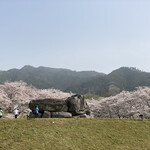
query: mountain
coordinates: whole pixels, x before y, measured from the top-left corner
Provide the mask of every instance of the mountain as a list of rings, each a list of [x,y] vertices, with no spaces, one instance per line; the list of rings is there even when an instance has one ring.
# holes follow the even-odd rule
[[[19,69],[13,69],[6,71],[0,71],[0,83],[2,83],[8,80],[9,81],[19,81],[21,80],[27,83],[27,84],[31,84],[38,88],[42,89],[53,88],[57,89],[64,90],[69,87],[73,85],[77,85],[83,82],[85,82],[94,77],[99,76],[103,76],[106,74],[96,72],[94,71],[84,71],[78,72],[67,69],[60,69],[45,67],[40,67],[36,68],[31,66],[24,66],[23,68]]]
[[[130,91],[135,90],[136,87],[141,86],[150,86],[150,73],[144,72],[132,67],[131,68],[127,67],[122,67],[118,69],[113,71],[109,74],[104,76],[98,77],[98,76],[91,79],[76,86],[69,87],[66,91],[72,90],[74,92],[82,94],[93,94],[102,96],[106,96],[115,95],[123,90]]]
[[[131,67],[131,68],[126,67],[122,67],[120,68],[116,70],[115,70],[109,74],[107,75],[107,79],[113,82],[122,90],[126,90],[130,91],[135,89],[135,87],[140,86],[150,86],[150,73],[144,72],[141,71],[135,68]]]
[[[74,93],[84,94],[88,94],[101,95],[105,92],[108,91],[109,80],[104,76],[100,76],[98,77],[94,77],[87,81],[79,84],[80,85],[72,86],[66,89],[66,92],[71,91],[76,92]]]
[[[115,95],[123,90],[131,91],[135,89],[136,87],[141,86],[150,86],[150,73],[144,72],[132,67],[133,68],[126,67],[122,67],[113,71],[109,74],[107,75],[103,73],[99,73],[94,71],[79,71],[81,72],[74,71],[67,69],[60,69],[45,67],[40,67],[36,68],[31,66],[24,66],[23,68],[19,69],[13,69],[6,71],[0,71],[0,83],[2,83],[6,81],[19,81],[21,80],[36,87],[40,89],[44,89],[51,88],[59,89],[66,92],[70,92],[71,91],[75,93],[84,94],[92,94],[96,95],[105,96]]]

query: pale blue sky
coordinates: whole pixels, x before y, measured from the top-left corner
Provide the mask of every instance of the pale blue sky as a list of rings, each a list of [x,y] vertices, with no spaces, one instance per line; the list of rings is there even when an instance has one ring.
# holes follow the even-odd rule
[[[145,71],[150,72],[150,0],[0,0],[0,70],[7,70],[13,68],[20,68],[26,65],[31,65],[35,67],[42,66],[57,68],[65,68],[78,71],[85,70],[94,70],[100,72],[108,73],[122,66],[135,67]]]

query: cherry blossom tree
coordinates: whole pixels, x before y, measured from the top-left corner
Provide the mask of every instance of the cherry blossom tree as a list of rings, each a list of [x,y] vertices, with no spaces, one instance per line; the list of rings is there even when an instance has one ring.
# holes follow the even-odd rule
[[[28,105],[30,101],[36,99],[53,98],[60,98],[58,99],[66,98],[72,95],[72,93],[65,93],[59,90],[55,89],[38,89],[31,85],[27,85],[26,83],[22,81],[16,82],[10,82],[8,81],[3,84],[0,85],[0,104],[2,108],[2,109],[6,110],[11,111],[15,108],[14,107],[18,106],[21,111],[23,111],[28,108]]]
[[[115,96],[110,96],[112,97],[105,98],[99,101],[94,100],[88,101],[88,103],[91,109],[92,113],[94,117],[100,117],[107,118],[105,117],[122,118],[139,118],[140,113],[141,114],[146,118],[150,118],[150,87],[138,87],[137,90],[130,92],[126,91],[122,91],[122,92]]]

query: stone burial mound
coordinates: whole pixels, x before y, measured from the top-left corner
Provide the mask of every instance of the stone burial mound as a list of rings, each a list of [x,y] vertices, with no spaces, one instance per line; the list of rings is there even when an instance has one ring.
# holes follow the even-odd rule
[[[86,118],[90,117],[90,110],[88,106],[86,100],[85,102],[84,96],[78,95],[79,94],[66,98],[68,99],[42,99],[34,100],[30,101],[29,106],[29,107],[32,111],[29,116],[30,118],[34,118],[35,117],[34,110],[37,105],[39,109],[39,118],[70,118],[74,117],[81,118]]]

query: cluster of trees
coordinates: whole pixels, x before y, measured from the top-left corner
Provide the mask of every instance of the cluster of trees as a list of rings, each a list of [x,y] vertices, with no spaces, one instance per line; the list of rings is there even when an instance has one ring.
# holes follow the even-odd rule
[[[136,87],[141,86],[150,86],[150,73],[143,72],[135,68],[122,67],[118,69],[113,71],[109,74],[104,76],[98,76],[91,79],[77,86],[75,85],[66,90],[70,90],[77,93],[84,94],[93,94],[105,97],[113,96],[119,93],[124,90],[128,91],[132,91],[136,89]]]
[[[93,71],[84,71],[78,72],[67,69],[60,69],[45,67],[40,67],[36,68],[31,66],[24,66],[23,68],[19,69],[13,69],[6,71],[0,71],[0,83],[4,83],[6,81],[12,81],[12,82],[21,80],[27,83],[27,84],[31,84],[37,88],[42,89],[47,89],[51,88],[63,90],[63,91],[69,87],[75,85],[79,84],[88,80],[89,79],[98,75],[103,75],[103,74]]]
[[[88,103],[92,111],[94,117],[111,118],[128,118],[132,117],[134,118],[138,118],[140,114],[143,114],[145,118],[150,118],[150,87],[138,87],[137,90],[131,92],[127,91],[123,91],[115,96],[110,96],[112,97],[105,98],[99,101],[93,100],[89,101]]]
[[[26,66],[20,69],[13,69],[6,71],[0,71],[0,83],[3,83],[8,80],[13,82],[22,80],[23,81],[30,85],[31,84],[37,88],[42,89],[47,89],[51,88],[58,89],[65,92],[69,92],[72,91],[73,93],[84,94],[90,94],[100,96],[107,97],[112,95],[113,96],[119,93],[124,90],[129,91],[135,90],[136,87],[141,86],[150,86],[150,73],[143,72],[135,68],[122,67],[118,69],[113,71],[109,74],[107,75],[103,73],[99,73],[94,71],[83,71],[79,72],[73,71],[66,69],[58,69],[45,67],[41,67],[35,68],[31,66]]]
[[[26,85],[28,84],[22,81],[18,81],[20,82],[5,82],[5,83],[0,85],[0,104],[1,108],[8,111],[12,111],[16,105],[17,106],[18,106],[20,110],[24,111],[23,110],[28,108],[28,103],[32,100],[36,99],[53,98],[64,98],[68,97],[72,95],[72,93],[65,93],[59,90],[53,89],[38,89],[31,85]]]
[[[123,118],[136,117],[136,118],[141,114],[143,114],[145,118],[150,118],[150,87],[138,87],[137,90],[131,92],[127,91],[123,91],[120,93],[114,96],[107,97],[100,100],[92,100],[88,101],[88,104],[91,110],[94,117],[99,117],[106,118],[104,117],[115,118]],[[6,83],[0,85],[0,105],[4,110],[11,111],[15,108],[14,107],[18,106],[21,111],[23,111],[27,109],[30,101],[36,99],[53,98],[57,99],[61,99],[69,97],[73,95],[73,93],[65,93],[59,90],[53,89],[38,89],[31,85],[26,85],[28,84],[22,81],[18,81],[20,82],[4,82]]]

